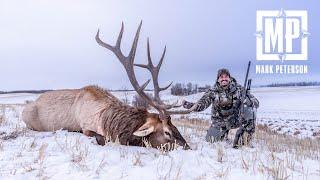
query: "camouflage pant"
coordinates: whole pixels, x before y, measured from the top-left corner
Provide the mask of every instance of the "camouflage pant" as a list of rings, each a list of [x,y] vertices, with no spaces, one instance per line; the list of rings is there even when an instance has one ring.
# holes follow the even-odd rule
[[[214,142],[223,140],[227,138],[228,133],[230,129],[234,129],[239,128],[237,131],[234,144],[235,144],[235,141],[238,145],[239,138],[243,137],[244,132],[247,132],[248,136],[247,140],[251,140],[253,135],[255,131],[256,109],[257,108],[249,107],[245,107],[244,109],[244,113],[241,121],[240,122],[237,114],[236,114],[229,116],[225,118],[217,117],[212,117],[213,122],[207,132],[206,137],[206,141],[210,142]]]
[[[229,130],[232,129],[238,128],[240,126],[238,118],[238,117],[239,116],[234,114],[227,117],[221,118],[223,117],[212,117],[212,123],[207,132],[206,137],[206,141],[211,142],[221,141],[222,140],[227,138]]]
[[[216,125],[212,124],[211,125],[207,131],[206,137],[205,137],[207,142],[213,142],[211,143],[218,141],[220,141],[224,139],[226,134],[227,134],[228,130],[224,127],[214,126]]]
[[[256,108],[252,107],[246,107],[245,106],[240,128],[237,130],[234,141],[233,146],[233,147],[237,147],[240,145],[250,145],[253,138],[253,135],[255,131],[256,115]],[[244,134],[246,131],[247,135],[245,138]]]

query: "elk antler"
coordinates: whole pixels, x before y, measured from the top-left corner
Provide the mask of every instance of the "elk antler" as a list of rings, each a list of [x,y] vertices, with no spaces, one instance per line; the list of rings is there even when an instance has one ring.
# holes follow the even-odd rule
[[[122,23],[120,32],[115,46],[112,46],[102,41],[99,36],[99,29],[95,37],[97,42],[100,46],[104,47],[112,52],[116,55],[118,59],[124,67],[131,83],[136,92],[152,106],[159,111],[161,111],[156,102],[151,99],[144,91],[144,90],[150,81],[150,79],[147,81],[141,86],[139,84],[136,78],[134,70],[134,60],[138,42],[140,31],[142,25],[142,21],[141,21],[136,33],[134,39],[130,52],[128,56],[123,55],[123,54],[120,47],[121,45],[122,36],[124,31],[124,25],[122,21]]]
[[[138,64],[134,64],[135,55],[140,32],[142,24],[142,20],[136,32],[132,46],[128,56],[123,55],[120,47],[123,33],[124,29],[124,25],[122,21],[122,23],[120,32],[115,46],[112,46],[102,41],[99,36],[99,29],[95,38],[98,44],[114,53],[125,69],[131,84],[137,93],[159,112],[160,119],[166,120],[168,115],[173,114],[187,114],[193,111],[197,106],[197,102],[191,109],[179,111],[168,111],[168,109],[175,107],[181,107],[174,105],[165,105],[161,100],[159,96],[159,92],[168,89],[172,83],[172,82],[167,86],[163,88],[159,88],[158,77],[159,71],[163,61],[166,50],[166,46],[161,58],[157,66],[154,66],[151,59],[150,50],[149,39],[147,44],[148,56],[148,65]],[[154,88],[154,93],[155,99],[150,98],[144,91],[144,90],[149,83],[150,79],[145,82],[141,87],[136,78],[134,70],[134,65],[147,69],[151,72],[153,80]]]

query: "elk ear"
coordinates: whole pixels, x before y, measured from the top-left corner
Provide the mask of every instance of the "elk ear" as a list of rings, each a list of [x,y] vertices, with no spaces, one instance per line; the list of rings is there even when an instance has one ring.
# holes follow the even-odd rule
[[[152,133],[153,131],[154,133],[155,127],[154,122],[153,124],[151,117],[150,119],[148,118],[146,123],[141,126],[138,130],[133,133],[133,135],[137,136],[142,137],[146,136]]]
[[[132,134],[136,136],[142,137],[146,136],[150,134],[154,131],[154,126],[146,127],[144,128],[143,126],[141,127],[136,131]]]

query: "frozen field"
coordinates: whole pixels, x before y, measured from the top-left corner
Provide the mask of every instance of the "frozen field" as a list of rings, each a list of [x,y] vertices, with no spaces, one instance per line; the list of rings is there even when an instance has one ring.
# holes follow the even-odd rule
[[[35,132],[26,128],[20,117],[25,100],[35,100],[39,95],[27,94],[14,94],[0,95],[0,179],[68,179],[72,178],[79,179],[241,179],[320,179],[320,138],[318,133],[320,129],[320,102],[320,92],[319,87],[306,87],[302,88],[260,88],[253,91],[261,102],[258,117],[258,123],[267,125],[271,128],[287,135],[274,134],[265,126],[259,125],[256,135],[255,148],[242,147],[238,150],[231,148],[231,144],[223,143],[210,144],[204,141],[204,136],[210,121],[210,108],[201,113],[197,113],[181,118],[176,116],[174,122],[193,150],[184,151],[180,148],[170,152],[165,152],[155,149],[123,146],[116,143],[110,143],[105,146],[98,146],[94,138],[90,138],[78,133],[73,133],[64,131],[50,132]],[[202,94],[185,97],[175,97],[164,93],[163,98],[172,103],[183,98],[192,101],[199,99]],[[131,101],[134,93],[115,92],[114,94],[121,99],[127,98]],[[201,120],[188,120],[193,118]],[[312,138],[303,138],[307,136]]]
[[[315,136],[320,137],[320,87],[292,87],[290,88],[261,88],[254,91],[254,92],[261,102],[261,107],[259,110],[258,118],[258,122],[266,124],[273,129],[286,134],[293,134],[299,136]]]

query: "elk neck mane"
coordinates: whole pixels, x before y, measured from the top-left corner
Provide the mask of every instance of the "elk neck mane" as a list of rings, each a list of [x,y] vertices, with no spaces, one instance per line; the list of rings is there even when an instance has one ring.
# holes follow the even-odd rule
[[[105,100],[107,105],[105,108],[101,109],[100,114],[100,118],[104,119],[104,129],[113,130],[108,132],[111,137],[116,134],[120,131],[122,131],[121,135],[119,135],[123,137],[119,137],[120,142],[122,138],[124,139],[129,139],[132,137],[132,133],[145,123],[148,113],[146,109],[130,106],[122,102],[109,92],[106,90],[98,86],[88,86],[83,88],[84,91],[91,94],[95,98],[98,100]]]

